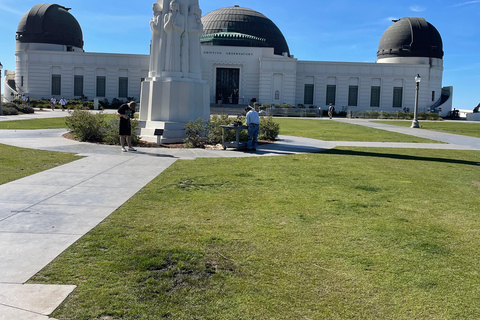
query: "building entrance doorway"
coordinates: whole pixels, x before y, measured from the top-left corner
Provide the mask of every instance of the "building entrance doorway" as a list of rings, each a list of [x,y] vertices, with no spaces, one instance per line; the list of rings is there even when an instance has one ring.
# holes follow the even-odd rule
[[[216,101],[222,104],[238,104],[239,100],[239,81],[240,69],[234,68],[217,68],[216,75]]]

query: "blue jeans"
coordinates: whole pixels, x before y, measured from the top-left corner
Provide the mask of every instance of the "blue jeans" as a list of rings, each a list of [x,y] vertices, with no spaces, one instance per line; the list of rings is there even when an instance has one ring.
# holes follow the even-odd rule
[[[257,147],[257,140],[259,132],[259,124],[250,124],[248,127],[248,136],[247,149],[256,149]]]

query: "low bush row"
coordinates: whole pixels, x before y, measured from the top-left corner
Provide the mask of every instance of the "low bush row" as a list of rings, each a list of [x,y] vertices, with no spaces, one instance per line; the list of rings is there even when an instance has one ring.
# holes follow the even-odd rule
[[[197,148],[205,147],[205,145],[214,145],[222,143],[222,130],[221,125],[229,125],[235,122],[245,123],[245,117],[241,116],[234,118],[229,118],[228,115],[213,115],[207,122],[203,119],[188,122],[185,127],[187,137],[185,140],[186,147]],[[273,121],[273,117],[260,117],[260,130],[258,139],[265,140],[274,141],[277,137],[279,133],[279,124]],[[227,130],[225,134],[225,141],[232,141],[236,139],[234,130]],[[247,133],[245,129],[240,132],[240,141],[247,141]]]
[[[34,109],[25,105],[14,103],[16,102],[9,102],[5,103],[2,103],[2,108],[4,116],[5,115],[10,115],[27,114],[34,113]]]

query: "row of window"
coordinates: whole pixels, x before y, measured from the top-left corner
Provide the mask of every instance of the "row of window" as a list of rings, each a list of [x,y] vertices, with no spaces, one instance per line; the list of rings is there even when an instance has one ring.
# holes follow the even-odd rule
[[[97,76],[96,81],[96,97],[106,97],[106,76]],[[118,82],[118,98],[128,98],[128,77],[119,77]],[[84,96],[84,77],[81,75],[74,75],[74,96]],[[55,74],[52,76],[52,80],[51,93],[54,97],[56,95],[58,96],[62,95],[61,90],[61,75]]]
[[[380,107],[380,98],[381,86],[371,86],[370,103],[370,107]],[[348,93],[348,106],[358,106],[358,85],[350,85]],[[304,105],[312,105],[314,102],[314,84],[305,84],[304,97]],[[395,108],[402,108],[403,88],[401,87],[393,87],[393,101],[392,106]],[[336,85],[327,85],[326,90],[326,99],[325,104],[328,105],[330,104],[335,105],[336,103]]]

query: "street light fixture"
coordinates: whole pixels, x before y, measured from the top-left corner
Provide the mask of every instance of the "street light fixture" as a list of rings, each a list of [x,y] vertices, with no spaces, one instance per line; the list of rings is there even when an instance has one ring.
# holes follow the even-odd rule
[[[420,75],[418,73],[415,79],[416,84],[415,99],[414,114],[414,118],[412,122],[411,128],[419,128],[418,115],[418,102],[419,86],[421,79]]]
[[[2,93],[1,95],[2,89],[2,72],[3,66],[0,61],[0,115],[3,115],[2,104],[2,97],[1,99]]]

